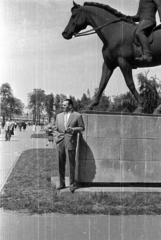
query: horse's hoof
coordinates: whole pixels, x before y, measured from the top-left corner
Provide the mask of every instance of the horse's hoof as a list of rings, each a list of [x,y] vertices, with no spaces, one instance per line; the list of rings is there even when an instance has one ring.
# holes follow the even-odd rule
[[[161,104],[155,109],[154,110],[153,114],[158,114],[156,115],[161,114]]]
[[[135,114],[138,114],[143,113],[144,109],[143,107],[138,107],[138,109],[137,107],[133,113]]]
[[[154,115],[158,115],[161,114],[161,111],[159,109],[155,109],[153,113]]]

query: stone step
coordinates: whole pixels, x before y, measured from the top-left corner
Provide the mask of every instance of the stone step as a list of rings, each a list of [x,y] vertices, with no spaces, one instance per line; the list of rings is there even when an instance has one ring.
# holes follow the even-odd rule
[[[138,186],[131,187],[133,186],[128,187],[124,186],[126,187],[119,186],[121,187],[112,186],[112,184],[110,188],[110,186],[98,186],[82,187],[81,184],[79,188],[75,190],[75,194],[76,193],[80,195],[80,194],[97,193],[104,193],[111,192],[115,193],[132,192],[132,193],[139,192],[161,192],[161,187],[136,187]],[[66,184],[66,188],[59,191],[58,190],[58,194],[64,195],[65,194],[71,194],[70,191],[69,184],[69,180],[67,176],[65,179]],[[53,187],[58,187],[59,185],[59,178],[57,177],[51,177],[51,183]]]

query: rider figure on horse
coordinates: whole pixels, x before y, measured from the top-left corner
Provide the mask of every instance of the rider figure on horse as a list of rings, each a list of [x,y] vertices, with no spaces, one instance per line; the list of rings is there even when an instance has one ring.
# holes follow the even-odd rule
[[[151,62],[152,60],[152,53],[148,39],[148,37],[156,25],[156,21],[155,16],[158,9],[159,16],[161,21],[161,0],[140,0],[138,11],[136,15],[132,16],[129,17],[135,22],[139,22],[139,24],[137,28],[135,33],[138,40],[142,48],[142,53],[143,53],[142,57],[138,58],[136,58],[136,60],[141,62],[143,61],[147,62]]]

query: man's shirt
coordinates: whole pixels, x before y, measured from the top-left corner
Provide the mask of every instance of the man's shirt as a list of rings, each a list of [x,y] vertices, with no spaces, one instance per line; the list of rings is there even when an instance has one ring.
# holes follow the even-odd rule
[[[64,112],[64,123],[65,129],[67,129],[67,125],[71,112],[70,110],[68,113]]]

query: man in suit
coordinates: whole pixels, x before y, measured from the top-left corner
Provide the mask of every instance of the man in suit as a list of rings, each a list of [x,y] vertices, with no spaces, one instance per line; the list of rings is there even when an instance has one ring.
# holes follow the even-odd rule
[[[136,58],[136,60],[140,61],[151,62],[152,60],[152,53],[149,42],[147,37],[149,36],[153,29],[156,25],[156,20],[155,16],[158,9],[159,16],[161,21],[161,0],[140,0],[139,5],[138,11],[136,15],[134,16],[130,16],[134,22],[139,22],[139,24],[136,30],[135,34],[142,48],[142,52],[143,54],[141,58]]]
[[[81,115],[77,112],[73,111],[73,103],[71,99],[65,99],[62,106],[64,111],[56,116],[56,122],[54,130],[54,136],[56,144],[57,153],[59,166],[59,174],[60,186],[56,189],[59,190],[65,188],[65,167],[66,161],[68,162],[69,170],[69,174],[70,190],[73,194],[76,188],[77,188],[75,178],[75,158],[76,154],[77,138],[77,134],[82,132],[85,129],[83,119]]]

